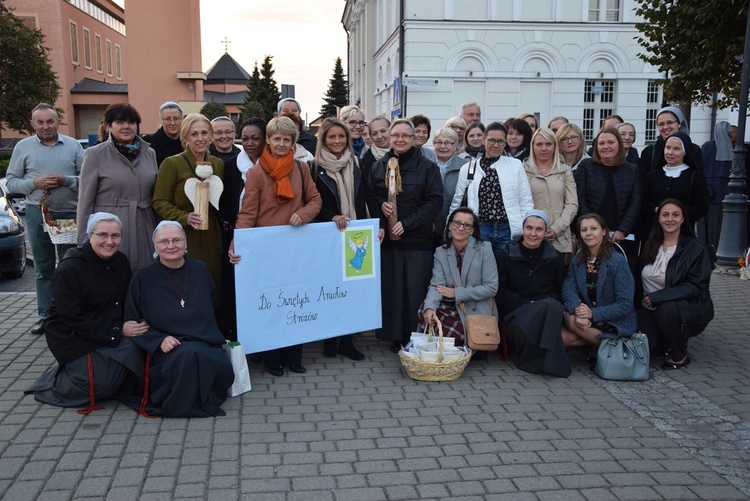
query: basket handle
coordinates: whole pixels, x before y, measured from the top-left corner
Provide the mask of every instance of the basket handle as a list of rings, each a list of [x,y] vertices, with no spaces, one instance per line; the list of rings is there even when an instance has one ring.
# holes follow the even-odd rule
[[[443,340],[444,336],[441,322],[436,318],[436,322],[438,333],[438,363],[442,363],[443,359]],[[431,343],[432,340],[434,328],[432,323],[428,327],[429,339]]]

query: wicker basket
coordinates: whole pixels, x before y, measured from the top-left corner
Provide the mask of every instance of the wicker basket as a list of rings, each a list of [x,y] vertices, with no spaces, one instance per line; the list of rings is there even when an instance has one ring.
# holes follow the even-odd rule
[[[49,190],[45,190],[40,202],[40,208],[42,213],[43,223],[43,228],[48,234],[52,243],[56,245],[64,245],[62,244],[75,245],[77,242],[77,225],[75,219],[56,219],[52,218],[49,208],[45,202],[49,195]]]
[[[423,381],[453,381],[459,378],[470,361],[472,354],[471,349],[463,356],[448,362],[432,362],[413,358],[404,354],[403,349],[399,351],[399,356],[402,364],[408,375],[413,379]],[[443,333],[441,324],[437,321],[437,328],[439,336],[438,347],[438,360],[442,360],[443,342]],[[433,328],[431,324],[428,331],[431,341],[433,334]]]

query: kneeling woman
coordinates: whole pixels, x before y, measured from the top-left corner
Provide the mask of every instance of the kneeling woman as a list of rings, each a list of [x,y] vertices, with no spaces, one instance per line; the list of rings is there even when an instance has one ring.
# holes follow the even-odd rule
[[[199,260],[186,257],[186,235],[181,225],[174,221],[162,221],[155,229],[153,237],[158,259],[136,272],[129,287],[125,314],[128,319],[145,319],[149,326],[148,331],[133,340],[147,353],[146,368],[148,377],[143,397],[139,402],[126,402],[144,414],[153,414],[171,417],[201,417],[225,415],[221,407],[234,380],[233,370],[229,359],[222,347],[225,341],[216,323],[212,307],[212,295],[216,292],[206,264]]]
[[[647,334],[652,351],[670,354],[661,367],[665,370],[679,369],[691,363],[687,348],[689,338],[702,333],[715,314],[709,290],[712,264],[705,246],[695,238],[692,227],[686,214],[686,206],[677,199],[666,199],[659,206],[650,236],[645,245],[643,255],[644,266],[641,273],[643,292],[642,306],[637,313],[639,329]]]
[[[48,371],[25,393],[33,393],[38,401],[63,407],[90,406],[78,413],[87,414],[93,410],[95,401],[120,397],[133,392],[143,369],[143,357],[138,347],[131,341],[132,337],[144,333],[149,327],[145,322],[123,321],[123,306],[131,274],[131,267],[126,256],[118,251],[122,238],[122,223],[116,215],[100,212],[89,216],[85,240],[81,247],[70,249],[59,263],[53,278],[54,299],[50,316],[45,325],[47,343],[59,366]]]
[[[547,373],[562,377],[570,376],[571,370],[562,340],[561,332],[564,310],[561,300],[561,290],[564,277],[564,257],[545,236],[549,222],[547,214],[540,210],[529,210],[523,221],[523,235],[515,239],[498,257],[499,290],[497,301],[503,313],[506,332],[515,345],[516,367],[530,373]]]
[[[614,250],[608,227],[604,219],[599,214],[589,213],[578,219],[580,249],[572,261],[566,278],[563,284],[563,298],[566,309],[563,333],[563,341],[566,346],[598,346],[600,343],[599,334],[609,334],[630,336],[636,329],[636,317],[633,304],[634,288],[634,281],[625,256]]]
[[[443,245],[437,248],[434,255],[433,274],[424,303],[418,314],[420,327],[440,321],[444,328],[444,335],[465,341],[466,314],[492,315],[494,298],[498,287],[497,267],[490,243],[479,239],[479,218],[467,207],[460,207],[451,213],[444,231]],[[465,309],[461,308],[462,302]]]

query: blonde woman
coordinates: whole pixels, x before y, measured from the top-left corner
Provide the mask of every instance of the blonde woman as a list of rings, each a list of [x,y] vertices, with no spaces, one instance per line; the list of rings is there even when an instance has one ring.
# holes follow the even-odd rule
[[[575,182],[570,168],[560,161],[559,149],[554,132],[548,128],[541,128],[532,136],[530,156],[524,166],[529,182],[535,209],[542,210],[549,216],[549,223],[544,237],[551,241],[556,250],[563,253],[569,263],[572,250],[571,230],[570,226],[577,213],[578,207],[578,200]]]
[[[556,133],[556,137],[559,148],[562,161],[574,172],[582,160],[590,157],[586,151],[586,143],[584,139],[583,131],[575,124],[568,123],[561,126]]]

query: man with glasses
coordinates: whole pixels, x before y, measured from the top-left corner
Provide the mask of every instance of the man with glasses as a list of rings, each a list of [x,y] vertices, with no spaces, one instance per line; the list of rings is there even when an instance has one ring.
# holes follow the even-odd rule
[[[382,227],[389,230],[381,248],[382,328],[376,331],[377,338],[391,342],[391,351],[396,354],[417,328],[416,315],[430,281],[433,261],[433,223],[443,204],[443,185],[438,167],[422,155],[421,150],[415,146],[415,128],[409,120],[399,118],[390,125],[390,151],[373,165],[367,188],[367,201],[371,216],[380,218]],[[389,179],[392,172],[401,189],[396,189],[395,201],[389,197]]]
[[[161,166],[161,164],[165,158],[182,153],[183,149],[180,139],[180,132],[184,114],[180,105],[171,101],[167,101],[161,106],[159,112],[161,127],[153,134],[142,135],[142,138],[150,144],[151,148],[155,151],[156,155],[157,166]]]
[[[213,156],[220,158],[224,162],[225,166],[229,160],[235,157],[240,153],[240,149],[234,144],[235,136],[235,126],[231,119],[225,116],[215,117],[211,122],[213,133],[213,141],[209,147],[209,153]]]
[[[293,98],[283,98],[277,104],[277,115],[281,115],[284,113],[289,113],[295,115],[304,122],[304,120],[301,116],[301,106],[298,101]],[[304,147],[309,152],[314,156],[316,151],[317,143],[317,138],[308,132],[302,127],[297,140],[297,143]]]
[[[36,277],[36,289],[39,320],[31,330],[32,334],[44,334],[44,322],[49,315],[53,292],[52,277],[58,260],[62,260],[66,252],[76,245],[54,245],[43,228],[42,196],[47,200],[43,203],[49,208],[51,217],[57,219],[76,219],[79,177],[83,161],[83,149],[75,139],[58,133],[59,118],[56,110],[49,104],[41,103],[32,110],[31,123],[36,135],[21,140],[13,150],[7,173],[8,191],[26,195],[26,210],[27,234],[31,247]]]

